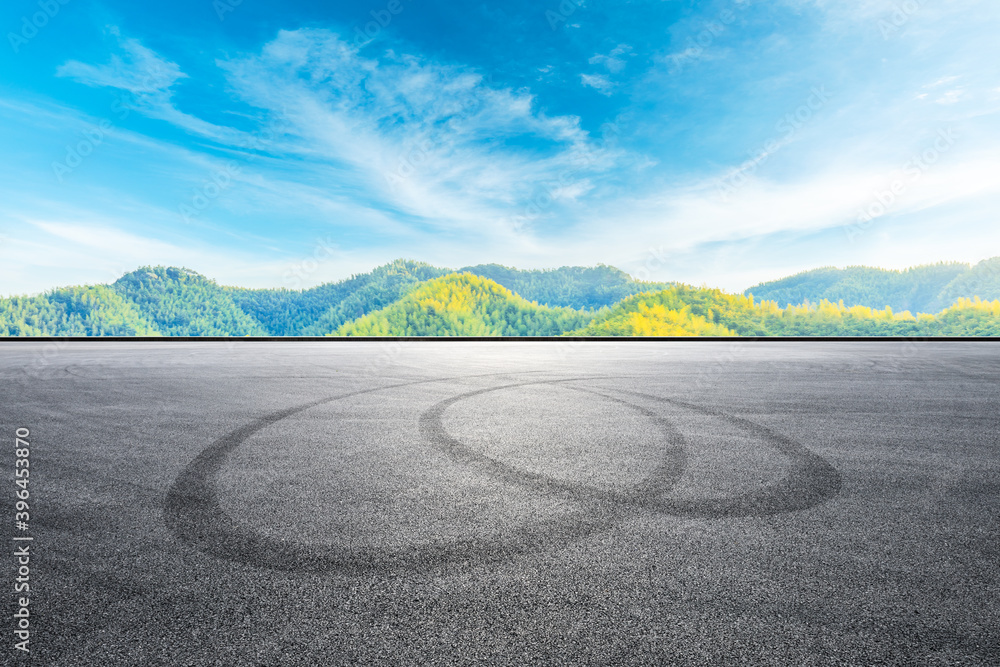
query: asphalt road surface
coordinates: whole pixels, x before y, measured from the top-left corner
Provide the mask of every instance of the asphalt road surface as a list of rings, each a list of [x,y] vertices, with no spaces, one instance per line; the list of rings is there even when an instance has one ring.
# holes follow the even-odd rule
[[[30,536],[30,665],[538,664],[999,665],[1000,661],[1000,343],[830,342],[489,343],[479,342],[20,342],[0,341],[0,462],[6,542],[2,663],[29,664],[14,644],[18,537]],[[23,531],[15,527],[16,429],[27,429],[30,449],[30,520]]]

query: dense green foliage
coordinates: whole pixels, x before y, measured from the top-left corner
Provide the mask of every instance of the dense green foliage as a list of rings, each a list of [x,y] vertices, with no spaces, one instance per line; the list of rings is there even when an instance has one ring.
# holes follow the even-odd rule
[[[750,298],[728,294],[716,289],[698,289],[683,285],[675,285],[668,289],[655,292],[641,293],[623,300],[612,308],[600,314],[586,327],[573,333],[573,335],[598,336],[705,336],[737,335],[731,325],[737,320],[745,319],[748,326],[754,314]]]
[[[487,264],[463,268],[459,272],[466,272],[492,280],[529,301],[535,301],[543,305],[569,307],[579,309],[595,309],[612,305],[627,297],[641,292],[662,290],[670,287],[672,283],[646,283],[637,281],[619,269],[601,264],[595,267],[565,267],[547,270],[520,270],[496,264]]]
[[[421,282],[446,275],[453,271],[414,261],[397,260],[366,274],[304,290],[225,288],[243,311],[251,315],[272,335],[323,335],[367,314],[393,304]],[[579,309],[594,309],[612,305],[623,298],[639,292],[668,287],[666,283],[640,283],[619,269],[602,265],[595,267],[566,267],[548,270],[520,270],[495,264],[463,268],[458,273],[469,273],[492,280],[528,300],[551,306],[564,306]]]
[[[164,267],[142,267],[112,284],[55,289],[39,296],[0,298],[0,336],[83,336],[428,335],[505,336],[574,334],[594,336],[784,336],[793,335],[1000,336],[1000,257],[971,266],[939,263],[898,272],[867,268],[820,269],[752,288],[747,296],[671,283],[640,283],[614,267],[566,267],[543,271],[523,271],[498,265],[479,265],[459,273],[418,262],[399,260],[345,280],[302,290],[224,287],[190,270]]]
[[[148,320],[154,324],[162,334],[172,336],[233,336],[266,335],[266,331],[253,318],[238,307],[231,297],[213,281],[187,269],[156,267],[143,267],[120,278],[112,285],[113,289],[138,307]]]
[[[393,303],[421,282],[447,274],[449,270],[436,268],[424,263],[402,260],[396,260],[369,273],[358,275],[337,283],[329,283],[305,290],[224,288],[240,308],[255,319],[271,336],[306,335],[323,335],[354,319]]]
[[[763,283],[748,289],[744,293],[760,299],[775,301],[780,305],[818,303],[824,299],[835,303],[843,301],[846,306],[862,305],[880,308],[889,307],[896,311],[908,310],[914,313],[936,313],[953,304],[960,298],[972,298],[976,296],[989,301],[1000,297],[1000,257],[979,262],[975,267],[960,263],[942,263],[919,266],[900,271],[859,266],[842,269],[827,267],[801,273],[779,280]]]
[[[0,336],[143,336],[160,335],[157,330],[132,303],[107,286],[82,286],[58,289],[41,296],[0,299]]]
[[[781,308],[773,301],[756,302],[752,297],[727,294],[718,290],[678,285],[668,290],[637,295],[623,301],[572,335],[635,336],[896,336],[918,337],[941,336],[1000,336],[1000,300],[962,299],[936,316],[927,314],[912,315],[909,311],[895,314],[891,308],[879,310],[863,306],[849,306],[824,300],[818,303]]]
[[[449,275],[425,282],[394,304],[342,326],[334,334],[344,336],[553,336],[580,327],[592,317],[589,313],[569,308],[554,308],[527,301],[494,281],[468,273]]]
[[[955,303],[961,298],[972,298],[977,296],[984,300],[990,301],[1000,299],[1000,256],[982,261],[966,272],[958,276],[942,289],[936,301],[933,305],[935,311]]]

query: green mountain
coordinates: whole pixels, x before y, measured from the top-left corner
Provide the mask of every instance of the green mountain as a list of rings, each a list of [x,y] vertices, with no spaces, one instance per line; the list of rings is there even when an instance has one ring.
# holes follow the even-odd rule
[[[243,311],[252,316],[273,336],[298,335],[324,335],[355,319],[394,303],[422,282],[450,274],[452,270],[409,260],[398,260],[368,272],[337,283],[330,283],[304,290],[224,288]],[[593,309],[610,306],[625,297],[639,292],[668,287],[668,283],[644,283],[636,281],[619,269],[602,265],[595,267],[565,267],[547,270],[521,270],[496,264],[460,268],[459,273],[468,273],[492,280],[528,300],[555,307],[561,306],[579,309]]]
[[[159,267],[143,267],[121,277],[112,285],[112,289],[133,304],[165,336],[247,336],[266,335],[266,330],[252,317],[238,307],[230,295],[213,281],[187,269]]]
[[[892,336],[919,337],[942,336],[1000,336],[1000,300],[989,301],[960,298],[954,305],[935,315],[923,314],[915,316],[907,311],[895,313],[891,307],[880,310],[858,305],[848,307],[841,303],[835,304],[827,300],[782,308],[772,301],[757,302],[752,296],[726,294],[720,290],[677,285],[671,289],[630,297],[596,318],[586,327],[569,335],[634,336]]]
[[[701,336],[872,335],[923,336],[1000,335],[1000,257],[971,266],[949,262],[893,272],[865,267],[820,269],[756,286],[743,295],[673,283],[640,283],[614,267],[566,267],[542,271],[523,271],[494,264],[469,267],[460,273],[414,261],[399,260],[342,281],[303,290],[228,288],[190,270],[170,267],[143,267],[124,276],[113,284],[56,289],[39,296],[0,298],[0,336],[112,336],[459,335],[524,335]]]
[[[984,300],[992,301],[1000,298],[1000,256],[982,261],[964,273],[956,277],[943,288],[932,305],[931,312],[952,305],[961,298],[972,298],[977,296]]]
[[[336,283],[330,283],[303,290],[218,287],[210,280],[212,288],[220,291],[215,306],[220,307],[227,299],[254,321],[242,321],[239,335],[310,336],[324,335],[351,321],[392,304],[423,282],[449,274],[452,270],[409,260],[397,260],[373,270]],[[490,279],[525,298],[544,305],[591,309],[613,305],[622,298],[642,291],[667,287],[667,283],[640,283],[619,269],[602,265],[595,267],[564,267],[548,270],[520,270],[495,264],[467,267],[460,271]],[[184,270],[173,269],[174,273],[194,279],[197,274]],[[214,333],[172,333],[167,335],[222,335]],[[249,333],[254,325],[264,333]],[[173,289],[188,289],[190,285]]]
[[[138,307],[106,285],[61,288],[37,297],[13,297],[9,299],[0,299],[0,336],[151,336],[160,335],[159,330],[144,315]]]
[[[755,312],[752,299],[743,296],[727,294],[717,289],[697,288],[679,284],[663,290],[638,294],[625,299],[597,316],[588,326],[573,332],[572,335],[592,336],[727,336],[738,335],[737,328],[741,329],[744,335],[763,335],[763,326],[754,326]]]
[[[669,288],[673,283],[648,283],[637,281],[620,269],[602,264],[595,267],[573,267],[565,266],[557,269],[539,270],[521,270],[496,264],[488,264],[461,268],[458,273],[467,272],[494,281],[526,299],[545,305],[570,307],[577,309],[595,309],[610,306],[631,295],[647,291],[654,291]]]
[[[820,302],[825,299],[835,303],[842,302],[847,306],[862,305],[877,308],[891,307],[895,312],[908,311],[915,313],[936,313],[956,303],[959,298],[972,299],[977,296],[988,301],[1000,299],[1000,256],[982,261],[974,266],[953,262],[918,266],[901,271],[859,266],[842,269],[827,267],[804,272],[778,280],[765,282],[745,290],[744,294],[753,296],[758,299],[772,300],[782,305]]]
[[[895,311],[904,311],[934,313],[950,305],[959,297],[985,296],[976,292],[956,293],[953,298],[943,298],[945,291],[954,281],[970,272],[971,266],[960,263],[939,263],[915,267],[901,271],[858,266],[841,269],[827,267],[804,272],[782,279],[763,283],[745,290],[744,294],[760,299],[775,301],[780,305],[811,303],[818,303],[824,299],[836,303],[842,301],[846,307],[860,305],[881,308],[890,307]]]
[[[244,312],[253,317],[271,336],[311,335],[323,335],[335,330],[343,324],[393,303],[420,283],[447,274],[450,270],[437,268],[424,263],[404,260],[398,260],[368,272],[337,283],[329,283],[305,290],[271,289],[252,289],[233,287],[222,288]]]
[[[554,308],[527,301],[494,281],[467,272],[460,274],[452,274],[425,282],[395,303],[340,327],[331,335],[346,336],[554,336],[580,327],[593,317],[590,313],[569,308]]]

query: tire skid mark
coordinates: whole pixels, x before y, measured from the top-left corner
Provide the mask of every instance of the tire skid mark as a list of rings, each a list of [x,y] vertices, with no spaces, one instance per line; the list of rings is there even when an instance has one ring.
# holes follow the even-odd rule
[[[366,550],[362,553],[338,547],[303,544],[275,538],[248,530],[234,522],[221,506],[216,485],[216,479],[227,457],[240,445],[257,432],[286,418],[324,404],[354,396],[403,387],[484,377],[511,376],[511,373],[491,373],[415,381],[360,390],[320,399],[265,415],[219,438],[197,456],[178,476],[166,495],[163,512],[165,525],[181,540],[208,554],[230,561],[279,571],[322,572],[361,574],[404,568],[413,569],[470,561],[491,562],[507,561],[518,555],[577,540],[614,524],[614,516],[608,512],[576,517],[571,521],[551,519],[513,530],[513,539],[500,543],[490,539],[464,539],[392,551]]]
[[[537,491],[563,491],[578,501],[609,501],[636,505],[639,509],[688,518],[720,519],[770,515],[807,509],[836,495],[842,488],[841,476],[827,461],[793,440],[751,421],[689,403],[629,390],[613,389],[608,391],[636,396],[659,403],[666,403],[726,421],[761,438],[791,462],[784,478],[759,490],[725,498],[683,499],[662,498],[663,494],[678,482],[686,461],[685,453],[668,449],[666,458],[657,469],[664,483],[656,483],[655,474],[643,488],[625,495],[558,480],[547,475],[520,470],[479,453],[447,434],[442,424],[444,410],[459,401],[490,392],[514,387],[577,381],[580,377],[560,380],[534,381],[477,390],[447,399],[429,409],[421,419],[421,426],[425,436],[456,460],[497,476],[508,482]],[[573,387],[567,388],[624,403],[670,427],[668,433],[683,443],[683,437],[674,426],[657,413],[598,391]],[[593,377],[585,380],[607,379]]]
[[[624,389],[612,389],[616,392],[636,396],[655,402],[669,404],[726,421],[761,438],[791,462],[787,473],[783,479],[756,491],[723,498],[681,500],[661,499],[654,500],[647,505],[648,509],[689,518],[730,518],[771,515],[807,509],[836,496],[842,489],[842,477],[830,463],[801,444],[762,425],[730,414],[683,401]],[[582,391],[604,395],[593,390],[579,389]]]
[[[792,440],[751,421],[681,401],[623,389],[606,390],[668,404],[724,420],[759,436],[792,462],[785,477],[761,490],[726,498],[682,500],[662,497],[678,483],[687,463],[684,437],[669,418],[638,404],[599,391],[566,385],[567,389],[594,394],[626,406],[653,420],[665,433],[670,446],[664,447],[662,460],[646,478],[630,491],[606,490],[522,470],[482,454],[448,434],[442,423],[446,409],[463,400],[486,393],[524,386],[623,378],[594,376],[520,382],[466,392],[436,403],[420,415],[419,428],[424,438],[451,459],[493,479],[577,504],[578,510],[568,517],[540,519],[497,535],[439,541],[398,549],[350,549],[339,546],[304,544],[268,536],[238,525],[221,507],[215,482],[228,455],[254,434],[282,420],[320,405],[364,394],[424,384],[520,374],[494,373],[400,383],[359,390],[320,399],[268,414],[226,434],[207,447],[182,472],[168,491],[164,506],[164,520],[171,531],[183,541],[210,555],[247,565],[275,570],[320,573],[365,574],[403,569],[415,570],[474,561],[480,564],[504,562],[521,555],[559,548],[598,532],[612,529],[617,523],[651,512],[691,518],[731,518],[768,515],[806,509],[837,495],[842,485],[840,475],[826,460]]]
[[[444,412],[455,403],[480,395],[511,388],[585,380],[610,379],[597,377],[541,380],[509,384],[472,391],[439,402],[423,413],[420,419],[420,428],[423,436],[454,460],[487,475],[545,494],[562,494],[577,502],[609,502],[632,504],[650,494],[661,493],[672,487],[679,481],[687,462],[683,436],[670,421],[655,412],[621,399],[601,394],[606,399],[619,403],[648,417],[660,426],[674,445],[664,449],[664,459],[650,475],[633,491],[622,493],[557,479],[541,473],[530,472],[502,462],[477,451],[452,437],[443,426]],[[566,388],[576,391],[587,391],[572,387]]]
[[[615,390],[657,402],[670,404],[726,421],[760,437],[789,460],[791,464],[785,477],[759,491],[737,495],[730,498],[667,502],[663,504],[663,510],[678,516],[708,518],[764,516],[807,509],[833,498],[842,490],[843,482],[840,473],[825,459],[794,440],[755,422],[720,411],[679,400],[628,390]]]

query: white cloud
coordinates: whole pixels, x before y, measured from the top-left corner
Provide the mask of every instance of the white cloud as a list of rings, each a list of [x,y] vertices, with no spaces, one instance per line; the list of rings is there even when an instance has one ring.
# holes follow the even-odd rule
[[[122,38],[117,30],[112,30],[117,40],[119,53],[112,54],[110,62],[100,65],[89,64],[73,60],[67,62],[57,69],[57,76],[67,77],[86,85],[94,87],[108,87],[122,90],[129,94],[128,105],[136,108],[150,116],[179,126],[197,134],[215,139],[232,140],[238,135],[231,130],[214,125],[177,109],[172,101],[174,87],[187,76],[177,64],[163,58],[136,39]]]
[[[455,266],[490,260],[523,266],[609,262],[631,271],[647,247],[666,247],[675,257],[695,257],[709,247],[736,248],[753,240],[815,234],[850,223],[934,129],[954,122],[964,133],[960,143],[913,187],[909,187],[866,238],[866,248],[882,248],[893,262],[919,256],[921,242],[928,252],[954,248],[927,231],[930,241],[889,235],[897,221],[920,219],[924,230],[956,224],[955,238],[996,238],[980,225],[984,211],[997,210],[997,187],[991,174],[1000,135],[995,129],[996,78],[968,76],[978,62],[916,49],[901,37],[869,59],[884,69],[860,86],[841,85],[832,103],[793,136],[777,142],[751,180],[727,201],[718,199],[717,180],[740,169],[741,158],[684,181],[638,153],[601,146],[575,116],[545,114],[531,90],[500,87],[472,68],[393,50],[360,50],[328,30],[282,31],[257,53],[219,61],[233,93],[259,111],[245,116],[278,119],[280,127],[252,164],[202,218],[217,229],[262,211],[313,225],[320,219],[370,236],[359,247],[310,279],[314,282],[343,277],[342,266],[362,271],[400,255]],[[147,263],[184,264],[231,283],[280,285],[285,262],[263,252],[236,253],[220,246],[187,251],[161,227],[138,231],[126,224],[52,216],[31,227],[55,249],[48,255],[30,235],[3,233],[55,274],[64,267],[116,261],[125,271]],[[210,124],[175,108],[174,90],[192,83],[176,64],[127,38],[111,61],[97,66],[70,61],[59,72],[88,85],[113,87],[134,94],[140,111],[221,143],[234,155],[246,158],[249,134]],[[786,249],[771,244],[761,270],[712,262],[709,282],[735,288],[796,266]],[[594,71],[580,75],[580,84],[610,96],[632,52],[624,45],[589,59]],[[221,158],[189,145],[167,169],[174,183],[203,179]],[[823,5],[840,20],[869,21],[868,39],[882,49],[876,22],[892,3],[872,2]],[[908,35],[929,28],[944,9],[927,7],[907,22]],[[697,276],[666,265],[655,278],[697,280]],[[679,59],[721,57],[721,47],[709,53],[680,52]],[[817,36],[817,53],[843,37]],[[967,211],[970,222],[954,220],[955,210]],[[886,248],[892,240],[907,250],[893,253]],[[620,169],[625,162],[649,168]]]
[[[124,39],[119,42],[123,55],[114,54],[107,65],[93,65],[75,61],[69,61],[57,69],[57,75],[69,77],[87,85],[98,87],[114,87],[140,95],[152,95],[169,97],[170,88],[179,80],[186,77],[177,64],[163,59],[134,39]]]
[[[632,55],[632,47],[625,44],[617,46],[607,54],[596,54],[587,61],[591,64],[602,65],[611,73],[620,73],[625,67],[627,63],[623,56]]]
[[[276,112],[283,109],[298,156],[317,163],[338,164],[362,177],[373,200],[444,228],[481,228],[484,222],[522,205],[541,181],[556,180],[575,165],[580,155],[599,153],[574,116],[549,116],[538,110],[531,92],[494,86],[474,70],[390,51],[369,58],[331,32],[323,30],[283,31],[257,55],[220,64],[229,72],[232,86],[249,103]],[[593,161],[585,171],[592,173],[611,166],[612,154],[604,151],[601,161]]]
[[[393,50],[367,56],[329,30],[307,29],[281,32],[255,55],[217,61],[236,94],[278,123],[279,129],[266,141],[265,152],[285,163],[258,161],[259,168],[286,172],[291,164],[297,176],[256,174],[252,198],[274,201],[282,196],[274,185],[287,186],[322,207],[339,206],[337,196],[292,183],[326,181],[331,194],[353,201],[355,218],[368,219],[366,208],[420,220],[422,224],[445,230],[473,232],[484,237],[532,234],[531,224],[512,230],[490,222],[510,216],[528,205],[542,183],[565,193],[587,190],[586,179],[615,165],[617,153],[595,144],[574,116],[551,116],[538,109],[531,91],[497,86],[469,67],[445,64]],[[58,72],[87,85],[118,88],[134,96],[133,108],[151,117],[170,122],[190,132],[213,139],[239,157],[246,157],[245,149],[261,143],[254,134],[212,124],[175,108],[173,92],[187,78],[177,65],[134,40],[118,37],[118,52],[100,66],[70,60]],[[205,154],[193,177],[203,179],[219,161]],[[233,179],[245,185],[251,179],[242,175]]]
[[[36,294],[53,287],[81,284],[110,284],[126,273],[145,265],[185,266],[226,285],[299,288],[342,279],[352,274],[365,272],[386,261],[383,250],[369,253],[342,251],[330,235],[320,236],[297,252],[250,253],[204,244],[177,243],[150,235],[133,233],[117,226],[128,222],[113,220],[83,222],[80,218],[38,219],[18,218],[18,229],[6,233],[0,240],[0,284],[4,285],[0,297],[23,294]],[[405,248],[396,247],[400,254],[405,255]]]
[[[960,101],[965,95],[966,91],[962,88],[957,88],[945,92],[934,101],[938,104],[949,105],[954,104]]]
[[[580,75],[581,81],[585,86],[593,88],[604,95],[610,95],[615,85],[605,76],[598,74],[587,74],[585,73]]]

